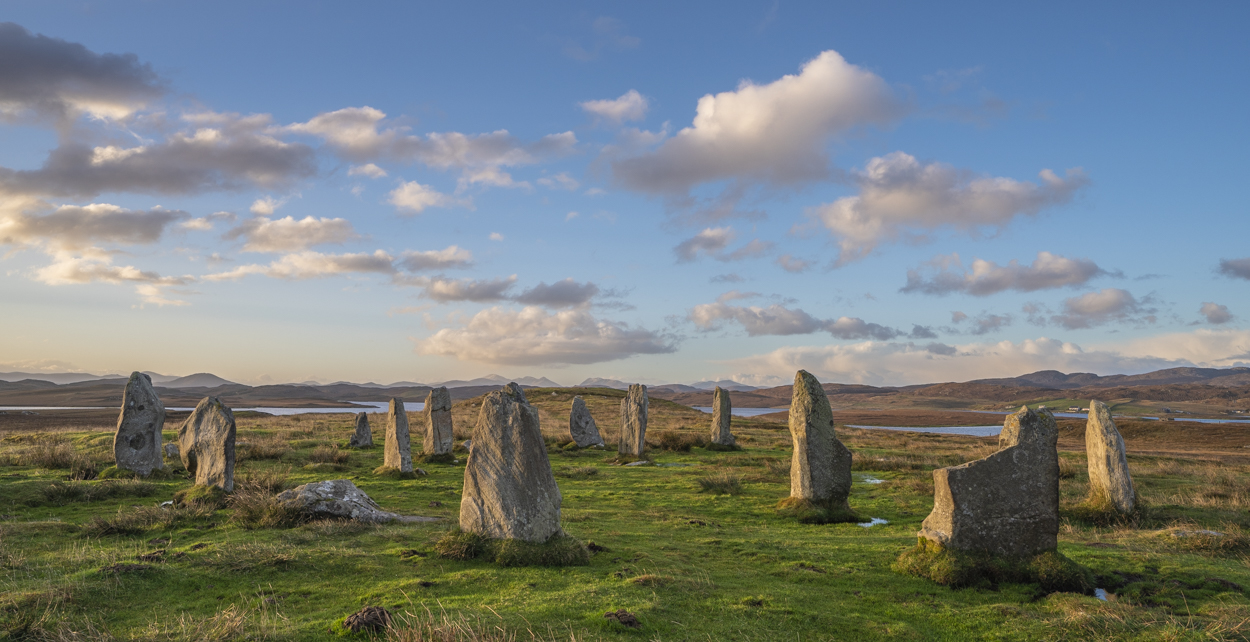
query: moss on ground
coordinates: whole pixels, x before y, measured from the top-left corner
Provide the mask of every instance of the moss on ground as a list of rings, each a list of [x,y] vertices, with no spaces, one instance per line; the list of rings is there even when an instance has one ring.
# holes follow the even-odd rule
[[[1017,558],[986,553],[954,550],[920,536],[916,547],[901,554],[893,567],[899,572],[926,578],[939,584],[956,588],[977,587],[995,589],[1002,583],[1035,584],[1045,593],[1064,592],[1092,594],[1096,587],[1094,574],[1090,570],[1055,551],[1048,551],[1029,557]]]

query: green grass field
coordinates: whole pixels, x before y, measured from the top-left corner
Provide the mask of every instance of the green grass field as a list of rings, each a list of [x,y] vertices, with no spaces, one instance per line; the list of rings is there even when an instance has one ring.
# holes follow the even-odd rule
[[[394,640],[991,640],[1048,639],[1210,640],[1245,639],[1250,631],[1249,555],[1250,477],[1242,467],[1179,458],[1130,457],[1138,491],[1150,511],[1137,523],[1100,526],[1080,522],[1074,508],[1086,494],[1083,455],[1063,454],[1061,553],[1093,570],[1113,601],[1069,593],[1042,594],[1036,585],[1009,584],[954,590],[890,569],[897,557],[916,543],[915,534],[932,505],[931,470],[992,453],[992,440],[841,428],[840,434],[857,458],[851,508],[888,525],[803,525],[781,516],[774,506],[788,494],[789,438],[785,426],[753,420],[734,421],[742,452],[714,452],[688,446],[702,433],[707,415],[654,403],[648,439],[677,449],[652,451],[658,466],[625,467],[608,464],[613,452],[561,450],[559,418],[571,395],[527,392],[541,411],[563,500],[563,522],[567,533],[599,547],[588,567],[501,568],[486,562],[441,560],[432,544],[456,523],[463,465],[427,465],[428,476],[395,481],[375,477],[382,450],[339,451],[352,428],[349,415],[241,418],[239,486],[267,491],[323,479],[350,478],[388,511],[448,518],[440,523],[369,526],[325,520],[284,528],[247,528],[234,509],[158,508],[191,483],[181,473],[164,480],[67,481],[67,475],[110,464],[111,433],[5,434],[0,442],[0,640],[340,640],[336,623],[366,605],[384,606],[404,620],[385,635]],[[614,395],[606,393],[590,404],[609,444],[615,443]],[[635,613],[643,628],[632,630],[603,617],[619,608]],[[457,430],[467,436],[473,402],[457,403]],[[1175,538],[1168,529],[1214,529],[1226,535]],[[411,415],[415,435],[422,416]],[[373,416],[378,436],[383,416]]]

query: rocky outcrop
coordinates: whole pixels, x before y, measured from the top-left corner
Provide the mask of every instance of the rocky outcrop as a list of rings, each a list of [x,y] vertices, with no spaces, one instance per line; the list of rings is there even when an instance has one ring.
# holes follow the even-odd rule
[[[496,539],[513,539],[542,543],[562,532],[560,521],[561,496],[552,471],[540,429],[538,412],[528,402],[521,388],[510,382],[504,389],[489,393],[484,398],[472,436],[472,447],[466,464],[460,512],[460,529]]]
[[[426,399],[424,408],[425,428],[423,447],[423,452],[427,455],[445,455],[451,453],[454,445],[454,439],[451,409],[452,403],[448,389],[444,387],[431,389]]]
[[[373,446],[372,434],[368,419],[367,413],[361,412],[355,416],[355,429],[349,441],[349,447],[362,448]]]
[[[575,396],[572,401],[569,423],[570,436],[579,448],[596,447],[601,447],[605,446],[596,424],[581,396]]]
[[[731,419],[732,409],[729,391],[717,386],[714,391],[712,406],[711,443],[723,446],[735,446],[736,442],[731,432]]]
[[[935,494],[933,511],[924,521],[919,535],[953,549],[1022,557],[1056,549],[1059,520],[1059,474],[1057,446],[1058,430],[1053,417],[1047,412],[1038,413],[1023,407],[1007,417],[999,441],[1000,450],[980,460],[934,471]]]
[[[406,473],[413,471],[410,443],[410,437],[408,420],[403,401],[397,398],[391,398],[389,407],[383,466]]]
[[[139,372],[132,372],[124,390],[113,446],[116,466],[120,469],[131,471],[145,477],[155,470],[163,469],[162,432],[165,419],[165,409],[154,389],[149,376]]]
[[[648,400],[646,386],[641,384],[631,384],[621,404],[621,423],[618,453],[632,457],[643,457],[645,453],[645,436],[647,424],[648,408]]]
[[[1114,423],[1107,406],[1103,403],[1095,400],[1090,403],[1085,435],[1090,489],[1090,499],[1096,502],[1108,501],[1115,510],[1122,513],[1132,513],[1136,504],[1136,496],[1127,461],[1124,442]]]
[[[339,479],[309,483],[281,493],[276,497],[287,509],[300,513],[309,518],[326,518],[347,519],[371,523],[383,523],[396,520],[400,516],[383,510],[365,493],[348,480]]]
[[[178,442],[180,457],[188,472],[194,475],[196,485],[216,486],[227,492],[233,491],[234,481],[236,426],[232,412],[215,397],[206,397],[199,403],[179,430]]]
[[[791,498],[805,500],[824,508],[849,509],[847,499],[851,489],[851,453],[836,437],[831,407],[819,381],[805,370],[796,372],[789,415],[789,427],[793,443],[791,470]]]

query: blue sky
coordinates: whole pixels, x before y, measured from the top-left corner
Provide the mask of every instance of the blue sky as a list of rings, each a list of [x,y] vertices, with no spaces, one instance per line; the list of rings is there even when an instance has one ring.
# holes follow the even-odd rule
[[[801,367],[828,381],[901,384],[1015,375],[1041,369],[1119,374],[1179,365],[1233,366],[1250,364],[1250,251],[1243,182],[1248,166],[1246,5],[1091,7],[1087,5],[747,3],[491,4],[228,2],[16,2],[6,3],[0,23],[0,370],[189,373],[207,370],[236,381],[437,381],[488,374],[545,376],[569,385],[592,375],[653,383],[728,378],[759,385],[785,382]]]

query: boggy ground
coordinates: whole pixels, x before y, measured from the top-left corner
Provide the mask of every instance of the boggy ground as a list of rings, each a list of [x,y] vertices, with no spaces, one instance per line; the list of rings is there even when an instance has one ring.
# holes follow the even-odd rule
[[[1082,523],[1077,506],[1088,491],[1083,453],[1068,450],[1077,436],[1064,430],[1061,553],[1094,570],[1114,601],[1074,594],[1041,594],[1035,585],[1003,585],[954,590],[890,570],[896,557],[915,543],[915,534],[932,505],[931,470],[992,453],[995,439],[838,428],[857,462],[851,506],[863,516],[889,520],[886,525],[802,525],[779,516],[774,505],[788,494],[789,438],[784,425],[769,420],[734,420],[742,452],[712,452],[695,445],[706,432],[709,415],[652,399],[649,436],[657,466],[615,467],[611,452],[561,450],[571,393],[565,390],[530,390],[526,394],[538,406],[562,493],[565,530],[599,549],[584,568],[508,568],[439,559],[432,545],[456,520],[463,465],[423,465],[429,476],[392,481],[374,476],[382,450],[347,451],[352,416],[240,417],[238,482],[253,500],[283,487],[321,479],[350,478],[389,511],[448,518],[444,523],[371,526],[325,521],[269,528],[241,519],[248,507],[159,509],[158,505],[191,484],[179,471],[166,480],[74,480],[110,464],[112,434],[104,429],[0,432],[0,632],[1,639],[122,640],[335,640],[334,622],[368,604],[410,616],[387,636],[394,640],[559,640],[1108,639],[1175,640],[1246,639],[1249,630],[1250,472],[1229,443],[1210,457],[1191,453],[1137,455],[1130,437],[1130,465],[1148,515],[1134,523]],[[609,444],[615,443],[620,391],[582,391]],[[476,399],[454,406],[458,440],[468,437]],[[604,619],[604,613],[622,608],[636,614],[643,628],[631,629]],[[1176,537],[1171,530],[1225,532],[1225,536]],[[411,413],[417,453],[421,413]],[[379,442],[385,415],[370,416]],[[177,423],[169,422],[165,437],[172,440]]]

